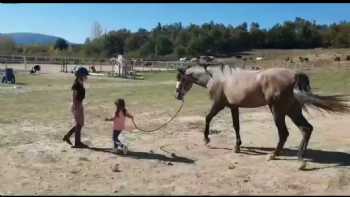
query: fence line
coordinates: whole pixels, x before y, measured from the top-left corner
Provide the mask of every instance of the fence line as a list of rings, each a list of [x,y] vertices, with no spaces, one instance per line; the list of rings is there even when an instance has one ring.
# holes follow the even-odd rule
[[[53,66],[58,65],[57,70],[62,71],[68,72],[68,67],[73,68],[74,65],[86,66],[90,66],[94,65],[96,69],[101,72],[108,71],[113,73],[113,68],[114,64],[111,60],[106,58],[102,59],[90,58],[68,57],[58,56],[54,57],[44,56],[34,56],[12,55],[0,54],[0,69],[9,67],[14,66],[17,68],[22,66],[15,64],[23,64],[23,66],[20,70],[29,71],[30,68],[36,64],[41,65],[48,65]],[[132,70],[140,72],[148,72],[161,71],[174,70],[181,65],[191,64],[191,62],[171,61],[156,61],[142,60],[128,59],[127,64],[131,66]]]

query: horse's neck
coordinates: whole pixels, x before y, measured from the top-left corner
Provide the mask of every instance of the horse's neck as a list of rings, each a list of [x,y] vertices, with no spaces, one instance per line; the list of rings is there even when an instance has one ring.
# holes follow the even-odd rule
[[[242,70],[240,69],[236,69],[228,67],[229,68],[225,68],[222,70],[209,70],[204,73],[200,76],[198,81],[196,84],[203,87],[210,89],[212,88],[213,84],[216,84],[224,82],[228,78],[237,77],[238,75],[242,75]]]
[[[210,80],[212,80],[212,79],[208,73],[204,73],[204,75],[203,73],[195,83],[200,86],[206,88],[207,88],[207,86]]]
[[[209,85],[217,81],[219,81],[223,79],[223,75],[216,70],[209,70],[209,69],[199,74],[199,76],[195,83],[200,86],[206,88],[208,88],[208,84]]]

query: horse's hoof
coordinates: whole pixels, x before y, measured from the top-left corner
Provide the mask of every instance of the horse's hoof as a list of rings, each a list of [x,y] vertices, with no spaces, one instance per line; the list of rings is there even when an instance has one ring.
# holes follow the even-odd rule
[[[210,139],[208,138],[204,138],[204,141],[207,146],[210,141]]]
[[[301,162],[300,160],[301,164],[299,168],[299,170],[305,170],[306,166],[306,164],[307,164],[305,160],[301,160]]]
[[[275,154],[271,154],[267,155],[267,161],[274,160],[276,156]]]

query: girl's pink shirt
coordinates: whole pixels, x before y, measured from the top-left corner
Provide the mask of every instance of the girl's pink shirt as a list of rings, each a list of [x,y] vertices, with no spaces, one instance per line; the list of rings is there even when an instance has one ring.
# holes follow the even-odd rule
[[[115,115],[113,122],[113,130],[124,130],[125,128],[125,118],[126,118],[123,112],[121,110],[119,113],[119,117]]]

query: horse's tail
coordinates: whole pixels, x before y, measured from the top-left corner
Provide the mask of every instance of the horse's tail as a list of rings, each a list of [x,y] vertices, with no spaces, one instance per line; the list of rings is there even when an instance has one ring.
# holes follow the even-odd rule
[[[295,75],[295,79],[296,79],[293,92],[295,97],[298,101],[303,107],[305,110],[305,105],[308,106],[320,108],[328,112],[349,113],[350,111],[350,106],[345,102],[349,102],[349,100],[346,95],[340,95],[322,96],[314,94],[311,91],[310,83],[309,78],[305,73],[296,73]]]

